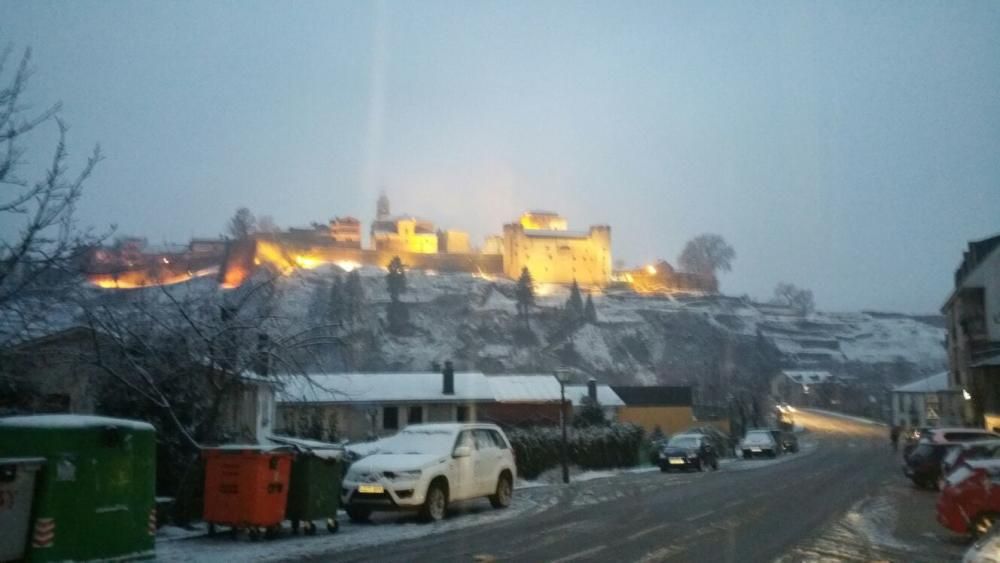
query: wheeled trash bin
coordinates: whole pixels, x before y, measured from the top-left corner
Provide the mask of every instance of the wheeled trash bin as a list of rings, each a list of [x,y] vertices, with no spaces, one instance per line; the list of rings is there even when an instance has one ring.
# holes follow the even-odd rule
[[[218,525],[228,526],[235,535],[245,529],[253,541],[263,536],[271,539],[279,534],[285,514],[293,449],[285,446],[230,445],[203,450],[202,454],[205,462],[204,519],[209,525],[209,535],[214,534]]]

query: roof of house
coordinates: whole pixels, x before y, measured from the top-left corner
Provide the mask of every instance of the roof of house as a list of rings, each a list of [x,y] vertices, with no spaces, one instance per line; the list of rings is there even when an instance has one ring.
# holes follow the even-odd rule
[[[561,396],[559,381],[553,374],[530,374],[528,375],[495,375],[487,376],[496,401],[503,403],[559,403]],[[603,406],[621,406],[625,404],[609,385],[597,384],[597,395],[598,403]],[[584,397],[588,395],[587,385],[565,385],[565,398],[575,406],[580,406]]]
[[[385,403],[493,401],[494,396],[486,376],[479,372],[458,372],[454,374],[454,394],[443,394],[443,375],[434,371],[415,373],[352,373],[297,375],[283,378],[284,388],[278,395],[278,402],[333,403]]]
[[[916,393],[933,393],[951,390],[949,379],[949,372],[944,371],[922,379],[900,386],[893,387],[893,392]]]
[[[692,392],[690,387],[686,386],[612,386],[613,390],[627,406],[692,406]]]
[[[600,405],[606,407],[617,407],[624,406],[625,403],[612,387],[604,384],[597,384],[597,400]],[[570,385],[565,388],[566,397],[575,406],[579,406],[583,404],[582,399],[588,396],[588,389],[587,385]]]
[[[797,383],[802,384],[815,384],[822,383],[833,377],[831,373],[827,371],[805,370],[782,370],[782,374]]]

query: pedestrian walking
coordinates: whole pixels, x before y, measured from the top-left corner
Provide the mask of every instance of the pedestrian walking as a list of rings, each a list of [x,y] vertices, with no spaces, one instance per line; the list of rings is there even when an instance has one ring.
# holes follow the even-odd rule
[[[899,439],[901,432],[901,427],[897,424],[892,424],[890,431],[890,438],[893,452],[898,451],[898,445]]]

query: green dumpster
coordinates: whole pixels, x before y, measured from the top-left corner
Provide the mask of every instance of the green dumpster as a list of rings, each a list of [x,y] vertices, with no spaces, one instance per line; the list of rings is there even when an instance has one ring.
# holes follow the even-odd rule
[[[293,532],[297,534],[301,526],[304,533],[311,535],[316,531],[315,520],[325,520],[327,529],[330,533],[335,533],[339,527],[336,517],[340,500],[342,473],[343,450],[339,446],[306,440],[282,437],[272,437],[271,441],[296,447],[296,455],[292,462],[286,510],[286,519],[290,520]]]
[[[148,558],[153,556],[155,528],[155,429],[147,423],[121,419],[73,415],[39,415],[0,418],[0,450],[6,455],[45,458],[45,464],[38,474],[31,516],[30,542],[24,558],[28,561],[79,561],[118,558]]]

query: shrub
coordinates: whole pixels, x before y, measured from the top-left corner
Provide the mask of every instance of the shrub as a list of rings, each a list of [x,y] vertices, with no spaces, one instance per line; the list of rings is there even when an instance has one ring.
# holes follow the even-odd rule
[[[567,441],[569,462],[585,469],[603,469],[617,467],[628,467],[638,465],[640,447],[643,437],[643,428],[633,424],[615,424],[568,429]],[[511,430],[508,435],[516,456],[518,474],[527,479],[534,478],[547,469],[558,466],[560,462],[561,432],[558,427],[536,427]]]

